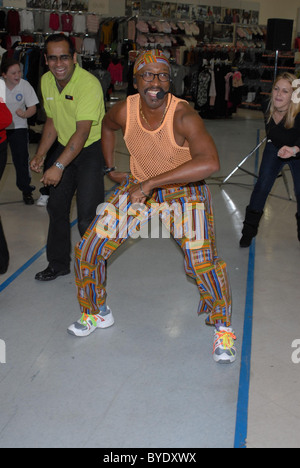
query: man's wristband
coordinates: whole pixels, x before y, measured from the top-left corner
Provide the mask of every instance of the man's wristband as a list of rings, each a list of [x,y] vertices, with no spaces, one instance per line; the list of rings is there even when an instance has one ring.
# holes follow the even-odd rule
[[[293,156],[295,157],[297,155],[298,151],[297,152],[297,147],[294,146],[293,149]]]
[[[143,190],[142,182],[140,182],[140,189],[142,194],[147,198],[151,197],[151,196],[153,192],[154,191],[150,191],[150,193],[148,195],[146,194],[145,193]]]
[[[54,163],[54,167],[55,166],[61,170],[62,171],[64,171],[65,168],[63,164],[57,161],[57,162]]]
[[[115,165],[114,167],[107,168],[109,167],[104,166],[103,173],[104,171],[104,175],[106,175],[110,173],[111,172],[115,171],[116,169]]]

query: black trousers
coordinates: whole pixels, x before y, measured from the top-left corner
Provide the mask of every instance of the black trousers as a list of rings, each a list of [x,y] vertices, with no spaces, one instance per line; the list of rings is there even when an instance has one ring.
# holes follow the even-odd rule
[[[59,144],[57,139],[51,147],[47,153],[44,163],[43,173],[44,171],[44,173],[56,162],[57,158],[56,154],[56,150]],[[49,196],[50,192],[50,188],[47,186],[42,186],[39,191],[40,191],[41,195],[44,195]]]
[[[1,179],[3,174],[6,166],[7,160],[7,140],[5,140],[1,143],[0,144],[0,181]]]
[[[20,129],[6,130],[7,136],[7,140],[11,150],[12,157],[13,163],[15,167],[16,173],[16,184],[20,191],[21,191],[25,194],[29,194],[33,191],[33,187],[30,185],[31,181],[31,177],[29,169],[29,154],[28,147],[29,143],[28,132],[27,128]]]
[[[259,176],[250,199],[249,206],[251,210],[262,212],[269,194],[274,184],[276,179],[286,164],[289,165],[293,179],[294,184],[294,188],[297,204],[297,213],[300,213],[300,158],[295,158],[283,159],[277,156],[278,148],[274,146],[272,142],[267,142],[259,171]]]
[[[59,271],[69,269],[71,258],[71,243],[70,212],[72,200],[75,193],[77,191],[76,197],[78,220],[78,229],[82,237],[96,215],[97,206],[104,201],[104,178],[103,174],[104,160],[101,145],[101,141],[99,140],[88,147],[84,148],[71,164],[65,169],[60,183],[56,187],[50,186],[50,194],[47,206],[49,217],[49,227],[47,243],[47,257],[50,267]],[[58,143],[52,156],[55,162],[58,158],[65,148]]]
[[[4,274],[7,271],[9,263],[9,254],[6,240],[2,225],[1,218],[0,219],[0,274]]]
[[[9,261],[9,254],[6,240],[2,225],[1,218],[0,219],[0,274],[4,274],[7,270]],[[7,140],[6,140],[1,143],[0,144],[0,181],[4,172],[7,160]]]

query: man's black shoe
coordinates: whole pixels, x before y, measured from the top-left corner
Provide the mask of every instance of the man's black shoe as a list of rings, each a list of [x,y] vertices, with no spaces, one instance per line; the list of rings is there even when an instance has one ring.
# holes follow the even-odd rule
[[[35,279],[39,281],[48,281],[55,280],[57,277],[67,275],[70,273],[70,269],[66,270],[57,271],[52,268],[48,266],[46,269],[40,272],[35,275]]]
[[[34,204],[34,200],[31,193],[26,193],[28,194],[23,193],[23,200],[26,205],[32,205]]]

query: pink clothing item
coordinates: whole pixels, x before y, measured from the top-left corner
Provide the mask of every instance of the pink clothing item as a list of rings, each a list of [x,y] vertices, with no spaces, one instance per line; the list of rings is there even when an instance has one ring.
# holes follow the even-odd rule
[[[72,15],[68,13],[65,13],[61,15],[61,19],[62,29],[63,32],[71,32],[73,29],[73,17]]]
[[[111,76],[111,80],[112,84],[115,84],[117,82],[122,82],[123,80],[123,67],[120,63],[114,64],[113,65],[112,61],[108,67],[108,70]]]
[[[136,28],[139,32],[143,33],[147,33],[149,32],[149,28],[146,22],[144,21],[139,20],[136,25]]]
[[[237,71],[235,73],[234,71],[233,78],[233,87],[239,87],[243,86],[242,76],[241,72]]]
[[[86,24],[88,32],[96,34],[99,31],[100,19],[99,15],[93,14],[91,14],[87,16],[87,20]]]
[[[60,21],[59,20],[59,15],[56,13],[51,13],[49,19],[49,27],[54,31],[58,30],[59,28]]]

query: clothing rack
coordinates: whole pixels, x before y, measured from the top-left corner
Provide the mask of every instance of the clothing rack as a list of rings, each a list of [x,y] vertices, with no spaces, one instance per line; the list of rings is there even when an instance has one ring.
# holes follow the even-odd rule
[[[19,46],[26,47],[31,47],[35,46],[40,47],[40,44],[36,42],[19,42],[17,45],[18,48]]]

